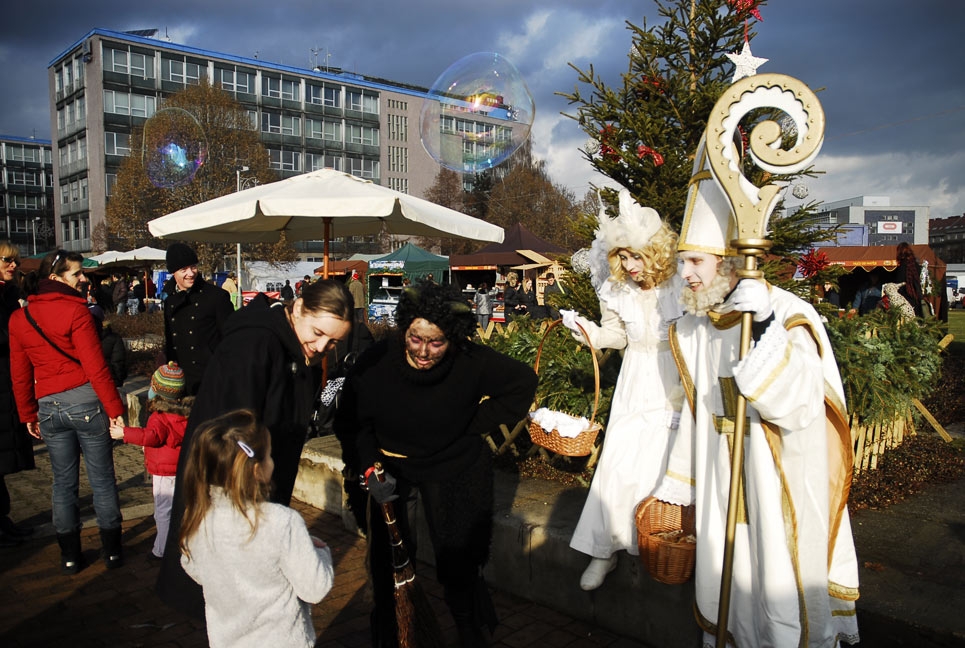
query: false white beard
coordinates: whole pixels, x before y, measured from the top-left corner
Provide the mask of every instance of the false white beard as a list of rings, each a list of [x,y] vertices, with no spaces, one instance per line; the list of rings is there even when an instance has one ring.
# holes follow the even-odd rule
[[[685,286],[680,297],[680,301],[686,312],[699,316],[705,315],[716,306],[722,304],[731,290],[730,278],[717,273],[710,285],[699,291],[694,291]]]

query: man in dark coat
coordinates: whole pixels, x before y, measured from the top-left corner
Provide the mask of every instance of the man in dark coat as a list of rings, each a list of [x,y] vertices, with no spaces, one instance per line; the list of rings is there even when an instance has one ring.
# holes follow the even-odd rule
[[[123,273],[115,272],[112,276],[113,283],[112,292],[112,303],[117,315],[125,314],[127,307],[127,301],[129,289],[126,278]]]
[[[185,244],[175,243],[168,248],[166,256],[167,269],[172,275],[165,286],[168,296],[164,303],[165,339],[166,360],[178,362],[185,373],[185,395],[196,395],[207,364],[221,339],[225,319],[234,311],[228,294],[215,285],[205,282],[198,272],[198,260],[194,251]]]
[[[19,289],[15,281],[0,280],[0,547],[9,547],[19,545],[24,537],[33,531],[16,525],[10,520],[11,504],[10,496],[4,481],[5,475],[34,468],[33,445],[25,424],[21,424],[14,398],[10,370],[10,351],[8,330],[7,325],[11,314],[21,307],[18,300]],[[9,262],[4,261],[4,265],[12,265],[17,262]]]

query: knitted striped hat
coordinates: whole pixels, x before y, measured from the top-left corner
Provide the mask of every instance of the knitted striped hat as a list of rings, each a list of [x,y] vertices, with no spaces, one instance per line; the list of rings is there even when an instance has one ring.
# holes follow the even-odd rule
[[[148,394],[149,399],[159,396],[170,401],[176,401],[182,397],[185,386],[185,376],[183,371],[176,362],[170,361],[165,365],[158,368],[153,375],[151,381],[151,385]]]

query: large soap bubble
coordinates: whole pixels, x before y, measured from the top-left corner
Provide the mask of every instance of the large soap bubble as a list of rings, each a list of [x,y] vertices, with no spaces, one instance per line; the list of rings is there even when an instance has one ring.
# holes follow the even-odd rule
[[[483,171],[503,162],[525,142],[529,135],[535,112],[535,104],[529,90],[516,67],[508,60],[495,52],[478,52],[464,57],[446,69],[431,87],[421,112],[420,121],[422,142],[429,155],[444,167],[462,173],[473,173]]]
[[[207,158],[207,145],[202,127],[194,116],[184,109],[171,107],[157,111],[144,125],[144,137],[143,160],[148,178],[153,185],[160,188],[172,188],[182,186],[191,182]]]

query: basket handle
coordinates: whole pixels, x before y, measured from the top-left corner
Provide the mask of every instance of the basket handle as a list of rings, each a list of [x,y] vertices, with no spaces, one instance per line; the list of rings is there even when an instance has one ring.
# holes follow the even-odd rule
[[[592,413],[589,420],[591,424],[595,421],[598,408],[600,393],[600,372],[595,350],[584,327],[577,322],[575,322],[583,335],[585,341],[590,350],[594,371],[594,400]],[[550,323],[544,332],[543,336],[538,347],[534,365],[534,371],[538,376],[539,370],[539,365],[543,347],[549,333],[552,329],[563,323],[561,318]]]

